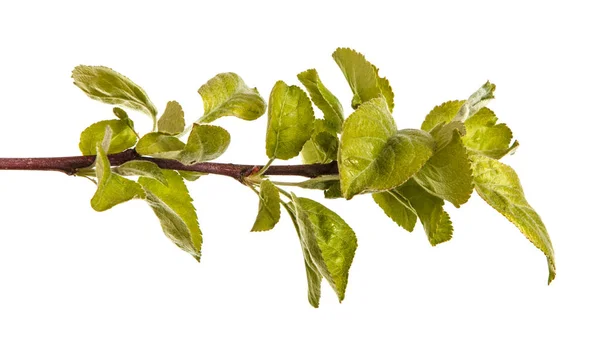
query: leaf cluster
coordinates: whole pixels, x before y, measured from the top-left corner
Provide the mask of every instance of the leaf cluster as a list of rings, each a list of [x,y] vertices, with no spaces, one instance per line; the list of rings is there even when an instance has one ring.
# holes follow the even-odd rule
[[[553,247],[541,218],[526,201],[518,176],[512,168],[499,160],[519,147],[509,130],[486,105],[494,96],[495,85],[487,82],[466,99],[449,101],[435,107],[426,115],[420,129],[399,129],[393,116],[394,94],[389,82],[362,54],[347,48],[339,48],[332,55],[352,90],[351,113],[346,118],[341,102],[324,84],[315,69],[309,69],[296,75],[303,88],[280,81],[275,83],[266,102],[255,88],[251,88],[235,73],[219,73],[198,89],[204,104],[204,115],[186,127],[183,108],[175,101],[168,102],[160,116],[144,90],[124,76],[106,67],[78,66],[73,72],[74,83],[91,98],[113,105],[115,118],[94,123],[82,131],[79,146],[83,155],[97,155],[94,165],[79,171],[80,175],[92,178],[97,184],[97,190],[91,200],[92,209],[103,211],[132,199],[144,199],[157,216],[167,237],[183,250],[200,260],[203,240],[196,212],[185,182],[198,179],[202,173],[162,169],[154,162],[153,158],[174,159],[185,165],[194,165],[219,158],[229,148],[230,136],[226,129],[211,123],[224,116],[233,116],[245,120],[254,120],[267,113],[265,143],[266,165],[243,178],[243,183],[258,195],[258,211],[251,232],[265,232],[273,229],[281,219],[282,209],[289,216],[297,234],[304,260],[310,304],[318,308],[323,278],[332,287],[341,302],[344,298],[350,269],[357,247],[357,239],[353,230],[341,217],[319,202],[297,196],[283,188],[288,187],[323,190],[325,198],[343,198],[349,200],[358,195],[368,194],[390,219],[411,233],[420,221],[430,243],[434,246],[452,239],[454,228],[446,207],[448,203],[458,208],[471,198],[473,190],[491,206],[515,225],[547,257],[550,283],[555,275]],[[299,156],[304,164],[322,164],[337,162],[339,174],[321,176],[294,183],[279,181],[267,175],[268,168],[275,160],[288,160]],[[123,107],[148,114],[153,123],[153,130],[143,135],[136,132],[133,122]],[[107,155],[134,148],[141,158],[112,167]]]

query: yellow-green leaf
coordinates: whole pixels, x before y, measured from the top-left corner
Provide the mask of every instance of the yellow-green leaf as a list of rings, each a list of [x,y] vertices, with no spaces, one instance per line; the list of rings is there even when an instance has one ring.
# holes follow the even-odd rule
[[[463,145],[461,136],[457,130],[454,130],[451,141],[435,153],[419,171],[415,174],[414,178],[420,185],[433,194],[452,203],[457,207],[467,202],[471,195],[473,190],[473,181],[471,165],[466,149]]]
[[[143,89],[126,77],[109,68],[101,66],[89,66],[79,65],[73,70],[72,77],[76,86],[78,87],[91,98],[105,103],[124,106],[136,110],[146,113],[155,120],[157,114],[157,110]]]
[[[313,135],[304,145],[301,152],[302,162],[305,164],[328,163],[336,159],[339,143],[338,137],[326,132],[320,132]]]
[[[440,198],[433,195],[428,192],[412,179],[395,190],[407,199],[416,212],[423,226],[429,241],[433,246],[451,239],[453,232],[453,227],[449,217],[448,213],[443,210],[444,201]]]
[[[125,163],[115,168],[114,167],[114,172],[121,175],[126,176],[142,176],[150,178],[153,178],[167,186],[168,182],[165,177],[162,171],[154,162],[141,160],[132,160]]]
[[[378,70],[374,65],[367,61],[364,55],[348,48],[338,48],[333,54],[334,59],[342,71],[353,93],[352,106],[355,110],[362,104],[374,98],[380,97],[382,95],[386,100],[388,108],[392,111],[394,106],[394,95],[388,80],[379,76]]]
[[[314,265],[319,272],[329,283],[336,293],[340,302],[344,299],[349,270],[357,247],[356,237],[353,231],[342,218],[332,211],[319,203],[306,198],[299,198],[292,194],[292,200],[302,246],[306,249]]]
[[[153,178],[144,177],[140,177],[139,182],[147,193],[147,201],[160,221],[161,225],[166,236],[179,247],[190,254],[199,262],[201,254],[202,234],[198,222],[196,212],[187,188],[182,178],[177,172],[170,170],[163,170],[164,175],[168,183],[168,187]]]
[[[175,137],[167,134],[156,132],[151,132],[142,137],[135,148],[140,155],[147,155],[156,157],[173,159],[177,157],[184,148],[185,144]]]
[[[204,102],[204,116],[196,122],[209,123],[223,116],[234,116],[246,120],[254,120],[263,115],[266,109],[266,104],[255,88],[249,88],[242,79],[241,77],[234,73],[221,73],[212,78],[198,90]]]
[[[412,129],[398,130],[394,121],[383,98],[375,98],[361,105],[344,123],[339,147],[338,160],[340,175],[341,189],[346,199],[350,199],[357,194],[365,192],[377,192],[392,189],[402,184],[417,172],[432,155],[435,147],[435,142],[431,135],[424,131]]]
[[[100,212],[107,210],[118,204],[137,198],[141,199],[145,198],[145,194],[139,184],[116,174],[112,173],[107,155],[102,147],[102,143],[98,141],[96,149],[97,153],[95,165],[97,180],[97,189],[90,203],[93,209]]]
[[[549,271],[548,284],[554,279],[556,272],[553,247],[545,226],[540,217],[527,201],[518,177],[515,171],[510,167],[494,159],[481,155],[475,154],[471,155],[473,163],[475,189],[480,196],[492,207],[514,224],[523,234],[529,240],[546,255]]]
[[[258,213],[254,224],[251,231],[254,232],[266,231],[272,229],[279,221],[281,213],[280,208],[280,197],[278,189],[273,183],[266,179],[263,179],[260,185]]]
[[[456,100],[452,101],[449,101],[435,107],[429,112],[421,126],[421,130],[430,131],[440,124],[444,124],[450,122],[456,115],[461,108],[465,101],[463,100]]]
[[[118,153],[135,145],[137,141],[137,136],[125,120],[116,119],[114,120],[107,120],[94,123],[85,129],[80,136],[79,148],[83,155],[96,155],[96,145],[103,140],[105,133],[105,129],[108,125],[111,129],[112,133],[109,149],[105,153],[110,154]]]
[[[185,125],[184,114],[183,110],[181,106],[178,102],[174,101],[169,101],[166,106],[164,112],[158,121],[158,131],[172,135],[176,135],[183,132]]]
[[[463,139],[465,146],[470,150],[479,154],[482,154],[495,159],[499,159],[509,153],[514,151],[518,146],[518,140],[511,145],[513,134],[506,124],[496,124],[498,119],[494,113],[488,108],[484,107],[475,114],[467,119],[464,123],[466,128],[466,134]]]
[[[313,130],[314,120],[314,114],[310,100],[303,90],[296,86],[288,86],[282,81],[278,81],[274,86],[270,95],[268,114],[268,122],[266,140],[266,152],[268,157],[286,160],[297,156],[306,142],[311,136]]]
[[[389,217],[397,224],[410,232],[412,232],[416,223],[417,217],[416,211],[411,205],[409,200],[397,191],[394,189],[378,193],[374,193],[372,196],[374,200],[385,213]]]
[[[336,132],[340,133],[344,119],[342,106],[338,99],[325,87],[320,79],[316,69],[310,69],[296,75],[307,90],[313,102],[324,114],[324,119],[328,126],[332,128]]]
[[[201,176],[203,176],[207,175],[207,173],[191,171],[182,170],[178,170],[178,172],[185,180],[190,181],[194,181],[198,180]]]
[[[230,134],[224,129],[222,127],[210,125],[201,125],[195,123],[189,136],[187,143],[177,158],[181,162],[188,165],[216,159],[225,152],[229,145],[230,141]]]

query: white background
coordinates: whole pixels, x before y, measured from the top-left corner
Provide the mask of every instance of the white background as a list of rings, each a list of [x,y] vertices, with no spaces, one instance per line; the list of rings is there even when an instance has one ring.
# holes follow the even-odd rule
[[[270,233],[249,233],[257,208],[256,195],[231,179],[215,176],[204,177],[190,186],[204,235],[203,261],[199,264],[167,240],[149,207],[142,201],[129,202],[104,213],[93,212],[88,203],[96,188],[87,180],[50,172],[0,172],[0,343],[294,343],[298,342],[373,343],[501,343],[514,342],[599,343],[598,246],[600,237],[597,217],[598,97],[599,92],[598,11],[591,2],[552,2],[438,3],[418,2],[419,6],[370,0],[358,2],[295,1],[274,3],[214,1],[191,4],[109,1],[90,3],[3,1],[0,8],[0,157],[78,155],[79,132],[94,121],[112,118],[111,107],[90,100],[70,82],[71,69],[78,64],[108,65],[143,86],[161,111],[168,100],[179,100],[191,122],[203,113],[197,88],[218,72],[235,71],[267,97],[276,79],[297,84],[296,73],[316,66],[325,84],[341,99],[349,115],[350,90],[330,55],[337,46],[350,46],[362,52],[390,79],[396,95],[395,119],[400,127],[418,127],[428,110],[446,100],[465,98],[488,79],[497,84],[496,99],[489,105],[522,143],[517,154],[504,160],[519,172],[528,199],[545,221],[556,251],[557,279],[547,287],[546,259],[509,222],[475,197],[459,210],[448,206],[456,231],[450,242],[431,248],[420,226],[410,234],[390,221],[368,196],[323,202],[343,216],[356,231],[359,242],[345,301],[340,305],[326,284],[319,310],[307,303],[303,258],[291,222],[286,218]],[[265,117],[251,123],[229,118],[217,121],[233,134],[230,149],[219,161],[264,164]],[[140,129],[148,129],[149,120],[140,114],[131,114]],[[297,192],[322,200],[320,193]]]

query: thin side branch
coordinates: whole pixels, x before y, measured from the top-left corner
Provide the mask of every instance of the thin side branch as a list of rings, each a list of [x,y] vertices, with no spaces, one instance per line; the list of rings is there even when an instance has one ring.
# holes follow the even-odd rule
[[[148,157],[140,156],[133,148],[120,153],[107,155],[112,166],[117,166],[131,160],[144,160],[153,162],[164,169],[192,171],[213,174],[228,176],[240,181],[254,172],[262,169],[263,165],[249,165],[205,162],[192,165],[185,165],[175,160]],[[89,156],[56,157],[38,158],[0,158],[0,170],[24,170],[47,171],[57,171],[72,175],[76,174],[78,170],[92,166],[95,160],[95,155]],[[300,176],[311,178],[327,175],[334,175],[339,173],[336,161],[326,164],[268,166],[263,175],[277,175]]]

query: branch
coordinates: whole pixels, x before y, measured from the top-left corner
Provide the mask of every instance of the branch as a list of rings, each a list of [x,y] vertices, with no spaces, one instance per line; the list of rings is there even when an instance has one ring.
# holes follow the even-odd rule
[[[161,168],[166,169],[191,171],[228,176],[240,181],[245,177],[262,168],[262,165],[251,165],[205,162],[192,165],[186,165],[175,160],[155,158],[140,156],[134,149],[129,149],[120,153],[107,155],[112,166],[117,166],[131,160],[142,160],[154,162]],[[95,162],[95,154],[86,156],[31,158],[0,158],[0,170],[25,170],[48,171],[57,171],[72,175],[76,174],[79,169],[90,167]],[[300,176],[313,178],[324,175],[338,174],[338,169],[336,161],[327,164],[293,165],[269,166],[264,175],[277,175]]]

